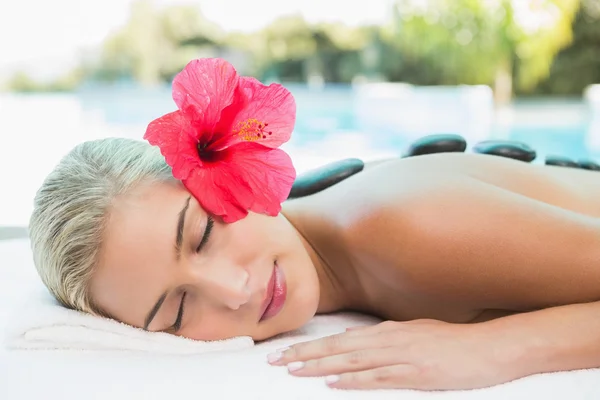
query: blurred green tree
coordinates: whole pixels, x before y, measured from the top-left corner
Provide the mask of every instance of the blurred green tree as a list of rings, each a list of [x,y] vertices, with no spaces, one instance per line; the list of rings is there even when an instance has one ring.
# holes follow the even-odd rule
[[[39,82],[24,71],[19,71],[13,74],[5,83],[3,89],[14,92],[26,93],[43,92],[67,92],[75,90],[80,85],[83,80],[85,75],[83,67],[78,67],[55,79],[49,82]]]
[[[310,75],[311,61],[315,54],[317,46],[312,29],[301,15],[290,15],[278,18],[272,23],[252,36],[249,48],[255,58],[256,74],[267,80],[278,80],[303,81]]]
[[[300,15],[281,16],[263,29],[250,33],[225,33],[216,25],[206,20],[198,8],[191,5],[173,5],[162,8],[156,8],[151,0],[138,0],[132,4],[129,21],[104,42],[97,58],[68,73],[51,83],[37,83],[23,72],[13,76],[8,85],[11,90],[22,91],[73,90],[83,79],[106,81],[128,80],[146,85],[154,85],[170,81],[191,59],[203,57],[233,58],[240,73],[255,76],[264,81],[283,81],[350,82],[359,77],[374,80],[402,81],[422,85],[484,84],[493,86],[498,101],[508,101],[513,94],[543,93],[580,94],[583,87],[600,79],[600,0],[395,0],[389,25],[350,27],[341,23],[310,24]]]
[[[537,84],[549,76],[552,63],[557,54],[571,43],[573,38],[573,21],[580,6],[580,0],[528,0],[530,4],[530,10],[525,12],[532,21],[538,25],[530,28],[525,21],[520,24],[521,34],[520,40],[516,44],[516,54],[518,58],[517,71],[518,84],[516,89],[522,92],[532,92]],[[523,0],[512,0],[515,5]]]
[[[7,90],[16,92],[27,93],[40,91],[44,88],[40,84],[30,77],[30,75],[23,71],[18,71],[9,78],[5,84]]]
[[[429,0],[425,1],[397,0],[392,24],[385,29],[384,36],[391,47],[396,48],[399,54],[396,72],[393,65],[386,65],[387,73],[400,78],[404,73],[410,82],[410,74],[421,66],[425,69],[415,75],[416,83],[461,84],[492,84],[503,101],[513,92],[513,76],[517,75],[516,86],[519,90],[526,91],[533,89],[537,83],[548,75],[552,59],[571,39],[571,22],[578,8],[579,0]],[[432,78],[429,73],[438,78]]]
[[[582,4],[573,24],[573,40],[572,44],[560,52],[554,60],[548,78],[537,88],[537,93],[559,95],[580,95],[589,84],[600,83],[600,0],[581,0]]]
[[[170,81],[175,74],[182,69],[189,60],[202,56],[202,49],[207,50],[210,56],[210,50],[216,45],[223,34],[219,28],[204,18],[197,7],[188,5],[171,6],[163,10],[157,10],[149,0],[138,0],[132,4],[130,18],[125,26],[107,39],[104,44],[94,78],[102,80],[132,79],[144,85],[152,85],[165,81]]]
[[[264,80],[304,81],[317,77],[327,82],[349,82],[357,75],[362,74],[365,66],[362,57],[363,50],[369,46],[374,36],[378,34],[379,27],[366,27],[352,28],[340,23],[325,23],[310,25],[302,16],[294,14],[280,17],[263,29],[253,34],[247,35],[234,34],[229,36],[225,43],[236,48],[244,50],[251,54],[254,60],[253,74]]]

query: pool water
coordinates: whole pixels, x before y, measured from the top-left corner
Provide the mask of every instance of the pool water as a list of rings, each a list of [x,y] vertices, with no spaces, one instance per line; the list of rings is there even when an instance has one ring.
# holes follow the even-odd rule
[[[489,139],[517,140],[529,144],[538,152],[538,158],[533,162],[543,162],[545,155],[561,155],[576,159],[589,158],[600,162],[600,108],[582,100],[548,99],[518,101],[506,107],[495,107],[490,89],[485,87],[416,87],[399,84],[373,84],[364,86],[332,85],[317,88],[298,85],[285,85],[293,92],[297,105],[296,128],[290,141],[282,147],[291,155],[298,173],[325,163],[348,157],[357,157],[368,160],[402,155],[411,142],[427,134],[450,133],[463,135],[471,148],[478,141]],[[64,154],[81,141],[110,136],[130,137],[141,139],[150,120],[176,109],[168,87],[145,89],[126,87],[88,88],[74,94],[17,95],[0,93],[0,180],[6,193],[0,213],[0,225],[27,226],[34,195],[43,180]]]
[[[478,141],[492,138],[521,141],[530,145],[538,151],[540,161],[547,154],[563,155],[577,159],[600,157],[600,147],[595,146],[593,134],[600,136],[600,130],[594,126],[592,109],[581,100],[559,99],[540,99],[516,102],[509,107],[498,109],[494,107],[491,90],[480,87],[453,87],[419,88],[397,84],[386,84],[377,90],[356,88],[348,85],[329,85],[322,88],[311,88],[300,85],[285,85],[293,92],[297,105],[297,120],[290,146],[330,152],[334,146],[341,153],[344,146],[362,147],[363,154],[401,154],[412,141],[427,134],[452,133],[463,135],[471,146]],[[148,89],[106,89],[82,90],[78,95],[84,110],[100,113],[108,125],[142,125],[175,108],[168,88]]]

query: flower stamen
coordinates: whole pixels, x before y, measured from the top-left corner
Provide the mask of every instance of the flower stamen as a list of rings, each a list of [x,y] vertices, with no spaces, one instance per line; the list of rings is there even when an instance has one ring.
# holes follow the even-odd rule
[[[272,134],[272,131],[265,131],[265,129],[268,125],[268,123],[261,122],[256,119],[252,118],[247,120],[239,122],[234,130],[234,134],[238,135],[242,140],[247,141],[256,141],[261,139],[265,139],[267,136]]]

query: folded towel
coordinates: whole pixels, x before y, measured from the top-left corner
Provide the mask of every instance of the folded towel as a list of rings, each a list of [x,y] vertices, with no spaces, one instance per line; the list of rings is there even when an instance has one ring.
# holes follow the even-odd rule
[[[190,354],[245,349],[253,346],[253,340],[249,337],[239,337],[217,341],[198,341],[159,332],[149,332],[112,320],[95,316],[64,308],[47,292],[40,293],[36,291],[22,307],[17,307],[16,311],[9,321],[6,334],[6,347],[14,349],[73,350],[122,350],[174,354]]]

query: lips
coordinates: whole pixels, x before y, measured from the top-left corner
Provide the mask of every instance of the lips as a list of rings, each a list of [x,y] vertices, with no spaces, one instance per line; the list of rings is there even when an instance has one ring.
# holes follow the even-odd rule
[[[264,321],[277,315],[283,307],[287,296],[287,287],[285,277],[280,267],[275,262],[272,274],[267,286],[267,292],[261,308],[261,313],[260,322]]]

